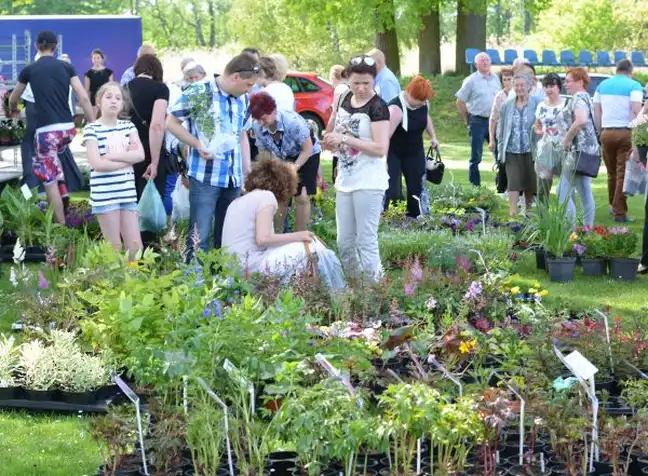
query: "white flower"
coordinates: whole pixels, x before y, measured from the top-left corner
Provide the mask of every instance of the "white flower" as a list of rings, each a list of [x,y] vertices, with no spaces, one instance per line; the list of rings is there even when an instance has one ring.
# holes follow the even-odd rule
[[[23,247],[21,246],[20,239],[18,238],[15,244],[13,252],[13,258],[15,263],[19,263],[23,261],[25,256],[25,251]]]
[[[10,275],[9,279],[11,284],[15,287],[19,286],[18,285],[18,281],[14,267],[12,266],[10,271]]]

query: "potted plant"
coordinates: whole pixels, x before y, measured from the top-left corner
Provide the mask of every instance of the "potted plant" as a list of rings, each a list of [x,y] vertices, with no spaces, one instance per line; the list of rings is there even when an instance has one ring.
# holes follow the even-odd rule
[[[633,129],[632,134],[632,140],[633,146],[635,146],[640,160],[645,164],[647,159],[648,151],[648,121],[644,120]]]
[[[187,423],[185,414],[182,410],[170,405],[165,404],[158,400],[154,400],[151,405],[151,413],[155,420],[151,425],[150,438],[147,439],[147,451],[149,451],[151,464],[154,468],[154,474],[161,476],[168,476],[182,474],[185,465],[190,463],[182,457],[187,441]]]
[[[643,446],[648,438],[648,413],[643,410],[629,418],[625,416],[606,418],[602,425],[600,433],[601,447],[601,451],[612,468],[612,472],[610,476],[622,476],[630,474],[630,467],[635,451]]]
[[[607,273],[607,264],[605,257],[604,241],[606,232],[604,228],[599,226],[595,227],[586,226],[581,228],[577,232],[578,238],[572,247],[572,251],[581,257],[581,262],[584,276],[601,276]]]
[[[91,437],[98,445],[103,464],[99,469],[98,476],[130,476],[139,474],[139,464],[136,458],[132,458],[136,461],[128,461],[127,456],[137,437],[137,421],[132,409],[128,404],[123,406],[111,406],[107,414],[90,419],[89,424]]]
[[[482,443],[478,451],[478,459],[477,463],[479,474],[486,476],[493,476],[499,474],[497,468],[498,460],[499,442],[501,437],[502,431],[508,420],[513,417],[513,403],[507,394],[502,390],[494,388],[488,388],[481,396],[478,401],[478,409],[482,424],[481,430],[483,435]]]
[[[31,400],[42,401],[53,401],[55,397],[54,387],[56,383],[56,378],[57,362],[53,359],[49,350],[40,340],[36,339],[23,344],[20,348],[20,354],[18,367],[22,377],[22,382],[26,390],[27,398]]]
[[[187,441],[191,454],[193,465],[195,475],[215,475],[220,467],[223,450],[223,443],[225,435],[223,423],[223,413],[219,408],[215,408],[209,401],[205,400],[194,404],[189,415],[187,425]]]
[[[632,231],[627,227],[609,227],[607,238],[605,242],[606,255],[610,258],[610,276],[616,278],[630,281],[636,279],[637,270],[640,259],[630,258],[637,252],[638,235]]]
[[[7,337],[3,335],[0,338],[0,400],[9,400],[15,398],[15,392],[16,386],[15,373],[18,363],[18,355],[19,357],[18,347],[14,345],[15,339],[13,336]]]
[[[565,255],[569,248],[572,231],[572,224],[567,215],[567,200],[561,203],[556,196],[552,196],[547,200],[538,202],[537,207],[537,212],[540,217],[542,222],[546,224],[543,240],[544,247],[548,253],[547,258],[547,265],[551,282],[568,282],[573,280],[576,258]]]

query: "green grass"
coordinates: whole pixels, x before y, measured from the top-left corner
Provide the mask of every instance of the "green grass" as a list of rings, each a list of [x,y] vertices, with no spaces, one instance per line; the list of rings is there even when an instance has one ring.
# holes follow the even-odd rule
[[[29,414],[25,412],[0,412],[0,457],[1,465],[0,474],[15,476],[75,476],[95,474],[100,461],[97,446],[91,439],[86,429],[86,417],[82,415],[73,417]]]

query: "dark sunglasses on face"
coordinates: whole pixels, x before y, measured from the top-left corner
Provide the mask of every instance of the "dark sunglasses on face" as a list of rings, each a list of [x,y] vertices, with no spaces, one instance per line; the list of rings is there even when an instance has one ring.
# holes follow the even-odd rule
[[[364,63],[369,66],[373,66],[376,64],[374,59],[370,57],[366,56],[360,56],[352,59],[351,59],[350,63],[355,66],[360,65],[358,64]]]

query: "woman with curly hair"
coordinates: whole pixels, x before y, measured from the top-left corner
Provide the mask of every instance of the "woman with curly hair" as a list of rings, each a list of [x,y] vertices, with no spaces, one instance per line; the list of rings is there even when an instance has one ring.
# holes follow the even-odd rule
[[[429,202],[425,180],[425,172],[426,160],[423,142],[423,133],[427,132],[431,140],[431,147],[436,148],[438,144],[433,124],[429,114],[429,100],[435,96],[430,82],[422,76],[415,76],[407,86],[406,90],[402,92],[388,104],[390,116],[390,144],[387,160],[389,176],[389,188],[386,194],[385,208],[388,208],[391,201],[402,200],[402,175],[404,175],[407,188],[407,216],[414,218],[429,213]]]
[[[229,205],[223,226],[222,245],[230,253],[238,257],[245,269],[250,272],[293,273],[301,269],[305,270],[308,263],[308,256],[305,243],[310,243],[309,248],[314,254],[322,245],[318,242],[313,242],[315,235],[307,231],[279,234],[274,234],[273,219],[279,208],[279,203],[286,203],[297,191],[297,175],[293,166],[272,156],[268,151],[261,151],[259,160],[253,166],[244,183],[245,194],[235,200]]]

